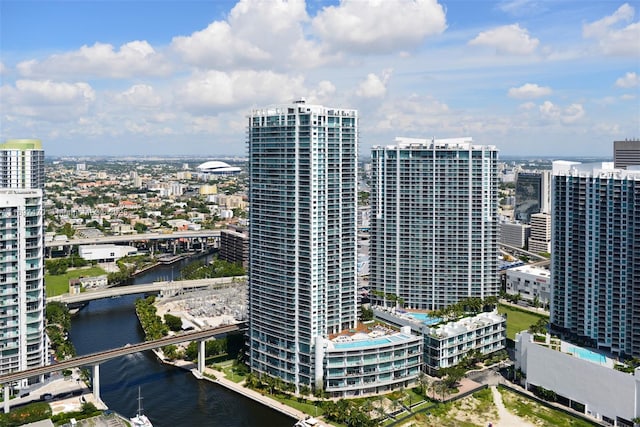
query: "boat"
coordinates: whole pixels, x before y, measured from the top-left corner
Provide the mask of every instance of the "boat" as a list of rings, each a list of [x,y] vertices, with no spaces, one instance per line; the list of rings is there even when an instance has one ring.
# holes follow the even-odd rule
[[[130,419],[131,423],[132,423],[132,427],[153,427],[153,426],[149,419],[144,415],[143,415],[141,391],[139,386],[138,391],[138,409],[136,415]]]

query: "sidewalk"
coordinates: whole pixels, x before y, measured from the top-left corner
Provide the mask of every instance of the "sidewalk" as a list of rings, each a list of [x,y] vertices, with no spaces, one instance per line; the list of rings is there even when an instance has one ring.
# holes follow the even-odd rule
[[[205,374],[214,375],[216,379],[214,380],[204,375],[203,379],[217,383],[224,387],[236,392],[244,396],[261,403],[266,406],[283,413],[297,420],[300,420],[309,417],[309,415],[294,408],[288,406],[256,391],[245,387],[240,383],[236,383],[230,380],[228,380],[223,372],[207,367],[205,370]]]

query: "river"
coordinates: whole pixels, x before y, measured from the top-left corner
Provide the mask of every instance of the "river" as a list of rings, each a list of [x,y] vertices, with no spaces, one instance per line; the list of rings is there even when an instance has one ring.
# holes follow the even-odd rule
[[[150,351],[111,360],[100,365],[101,398],[109,408],[127,417],[134,416],[137,409],[138,386],[141,390],[144,412],[156,427],[206,426],[251,427],[291,427],[295,421],[289,417],[208,381],[195,379],[190,372],[161,364]],[[73,317],[70,336],[79,356],[142,341],[144,337],[135,313],[134,302],[141,295],[132,295],[118,298],[93,301]],[[133,284],[150,283],[157,280],[170,280],[177,277],[181,268],[190,261],[185,260],[170,266],[160,266],[144,273],[134,279]]]

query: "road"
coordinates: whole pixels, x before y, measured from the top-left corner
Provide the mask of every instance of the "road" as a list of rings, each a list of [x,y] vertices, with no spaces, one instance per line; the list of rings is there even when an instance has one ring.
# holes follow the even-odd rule
[[[215,336],[243,330],[245,330],[244,325],[228,325],[220,327],[185,333],[168,336],[160,339],[121,347],[70,359],[54,364],[8,374],[0,376],[0,384],[6,384],[32,377],[81,366],[91,365],[95,365],[114,358],[126,355],[188,341],[196,341]]]
[[[96,290],[92,290],[72,295],[67,293],[60,295],[46,298],[49,301],[58,301],[67,304],[76,304],[94,300],[141,293],[168,292],[175,292],[183,290],[192,289],[214,287],[218,285],[230,284],[239,281],[246,280],[248,276],[236,276],[234,277],[212,278],[204,279],[176,281],[165,281],[146,284],[122,286]]]
[[[165,234],[151,233],[111,236],[106,236],[94,238],[90,238],[72,239],[64,241],[49,241],[44,244],[46,248],[75,245],[90,245],[128,242],[154,240],[171,240],[183,238],[220,238],[220,230],[202,230],[182,231]]]

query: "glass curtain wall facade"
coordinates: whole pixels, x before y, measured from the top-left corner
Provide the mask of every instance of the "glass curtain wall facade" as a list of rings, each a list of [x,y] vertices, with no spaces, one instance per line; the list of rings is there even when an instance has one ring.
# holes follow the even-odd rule
[[[515,220],[525,224],[529,224],[531,220],[531,215],[542,212],[548,212],[549,208],[550,200],[549,190],[550,186],[550,171],[543,171],[541,172],[519,172],[516,180],[515,199],[514,216]]]
[[[413,309],[439,309],[469,297],[497,296],[500,290],[498,274],[498,243],[499,239],[497,149],[493,146],[472,145],[472,138],[433,140],[397,138],[396,145],[372,148],[370,268],[370,283],[373,303],[388,306],[402,306]]]
[[[555,161],[553,167],[552,236],[552,289],[551,322],[553,328],[585,341],[589,346],[598,347],[615,353],[640,357],[640,257],[640,171],[627,171],[613,168],[613,163],[600,163],[582,164],[573,162]]]
[[[356,242],[358,116],[355,110],[328,108],[299,101],[288,105],[253,110],[249,116],[248,133],[250,208],[249,247],[249,280],[250,320],[249,331],[250,363],[253,372],[272,375],[296,386],[322,387],[322,360],[315,360],[316,339],[355,326],[357,321],[356,288],[357,249]]]

